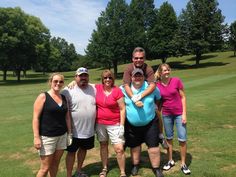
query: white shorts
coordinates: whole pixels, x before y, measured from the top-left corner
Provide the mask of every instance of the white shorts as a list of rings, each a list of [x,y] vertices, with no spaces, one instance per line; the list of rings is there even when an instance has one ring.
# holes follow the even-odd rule
[[[53,154],[56,150],[60,150],[68,148],[67,147],[67,133],[64,134],[64,135],[53,137],[43,136],[39,137],[41,138],[41,142],[42,142],[40,150],[38,150],[40,156],[44,156]]]
[[[124,136],[123,134],[123,136],[119,136],[119,134],[120,126],[118,125],[108,125],[100,124],[96,124],[96,129],[97,137],[99,142],[108,141],[110,137],[111,143],[112,144],[120,144],[120,143],[124,144],[125,141]]]

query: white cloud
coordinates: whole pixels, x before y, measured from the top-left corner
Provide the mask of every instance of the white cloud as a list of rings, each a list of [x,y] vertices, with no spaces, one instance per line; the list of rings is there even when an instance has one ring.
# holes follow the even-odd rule
[[[92,32],[96,27],[95,22],[100,15],[101,11],[105,10],[106,5],[104,5],[104,1],[92,0],[19,0],[7,0],[1,1],[0,6],[5,7],[14,7],[18,6],[26,13],[39,17],[45,26],[49,28],[52,36],[61,37],[66,39],[69,43],[73,43],[75,45],[76,49],[80,54],[84,54],[84,50],[87,45]]]

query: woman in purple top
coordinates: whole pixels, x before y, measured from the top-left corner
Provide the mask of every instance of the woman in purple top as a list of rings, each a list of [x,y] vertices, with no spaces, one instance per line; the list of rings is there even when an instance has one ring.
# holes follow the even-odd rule
[[[175,77],[171,78],[170,76],[171,70],[170,66],[167,64],[161,64],[156,71],[155,75],[157,82],[156,84],[160,91],[161,95],[161,105],[158,110],[162,113],[163,122],[169,148],[167,151],[169,160],[167,164],[163,168],[164,170],[168,170],[175,165],[175,163],[172,156],[173,146],[174,127],[174,123],[176,124],[176,128],[179,142],[180,146],[181,162],[181,169],[184,174],[189,174],[192,172],[188,168],[185,163],[186,159],[187,145],[186,146],[187,136],[186,125],[187,121],[186,112],[186,99],[183,85],[180,79]]]

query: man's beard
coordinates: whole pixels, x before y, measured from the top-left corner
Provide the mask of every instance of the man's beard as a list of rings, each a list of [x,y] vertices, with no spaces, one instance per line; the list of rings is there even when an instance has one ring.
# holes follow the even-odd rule
[[[80,86],[83,86],[84,87],[88,85],[88,81],[83,79],[84,80],[80,80]]]

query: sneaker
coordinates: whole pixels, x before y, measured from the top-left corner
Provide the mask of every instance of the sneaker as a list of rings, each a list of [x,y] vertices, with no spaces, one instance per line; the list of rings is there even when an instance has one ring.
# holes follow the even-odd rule
[[[164,139],[160,139],[160,141],[162,148],[167,149],[169,148],[168,143],[167,145],[166,139],[162,138]]]
[[[89,176],[85,173],[81,171],[80,172],[76,171],[72,177],[87,177]]]
[[[172,160],[169,160],[171,161],[167,161],[169,162],[163,166],[163,170],[167,170],[166,171],[172,168],[175,164],[176,163]]]
[[[155,177],[164,177],[164,176],[161,170],[159,169],[161,168],[157,168],[153,169],[153,171],[155,175]]]
[[[185,163],[181,168],[181,171],[186,175],[192,174],[191,173],[190,169],[186,166],[186,165]]]
[[[132,169],[131,170],[131,174],[132,176],[136,176],[138,173],[139,169],[139,165],[133,165]]]

